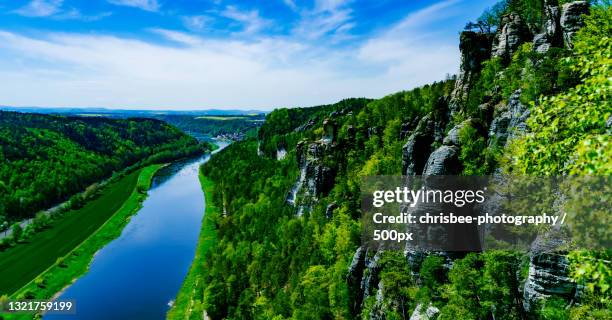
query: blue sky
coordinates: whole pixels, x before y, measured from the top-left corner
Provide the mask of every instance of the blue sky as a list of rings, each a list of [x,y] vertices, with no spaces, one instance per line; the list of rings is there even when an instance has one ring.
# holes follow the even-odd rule
[[[458,34],[466,21],[476,19],[484,9],[493,5],[495,1],[454,0],[438,1],[414,0],[395,1],[335,0],[269,0],[263,1],[185,0],[30,0],[26,1],[0,0],[0,105],[25,106],[83,106],[138,109],[271,108],[315,105],[334,102],[347,97],[379,97],[444,78],[446,74],[456,73],[459,65]]]

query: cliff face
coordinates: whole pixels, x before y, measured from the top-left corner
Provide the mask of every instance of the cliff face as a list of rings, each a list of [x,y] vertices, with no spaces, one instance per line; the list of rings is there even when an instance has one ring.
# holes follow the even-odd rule
[[[301,141],[297,144],[296,149],[297,161],[300,173],[297,181],[290,192],[287,199],[289,203],[297,208],[297,215],[300,216],[317,202],[320,196],[325,195],[330,191],[333,186],[335,177],[337,173],[337,169],[329,164],[334,162],[335,154],[338,150],[338,146],[335,140],[337,129],[336,125],[332,119],[325,119],[323,123],[323,129],[324,133],[320,140],[311,142],[305,141]]]
[[[554,47],[572,47],[572,37],[582,25],[582,14],[588,13],[588,4],[582,0],[566,4],[562,8],[548,3],[545,8],[544,22],[540,33],[533,36],[519,15],[511,13],[503,17],[501,25],[494,36],[468,31],[462,32],[460,38],[461,66],[448,104],[440,103],[437,110],[420,119],[414,130],[404,130],[402,135],[407,138],[402,150],[402,174],[407,175],[452,175],[461,173],[462,165],[459,156],[462,148],[459,134],[464,127],[469,126],[476,129],[477,134],[485,138],[489,147],[505,147],[515,137],[524,133],[526,129],[526,121],[530,114],[529,108],[520,101],[521,90],[517,89],[508,99],[506,103],[496,103],[499,97],[493,97],[479,107],[481,117],[468,119],[449,127],[449,118],[464,111],[466,98],[482,67],[482,62],[492,57],[499,57],[506,65],[522,43],[534,42],[533,50],[542,54]],[[533,312],[536,304],[542,299],[554,296],[563,298],[567,300],[578,299],[576,285],[569,277],[569,263],[564,253],[532,251],[530,255],[529,272],[523,288],[519,288],[523,293],[523,307],[526,312]],[[362,259],[363,249],[359,248],[349,270],[349,279],[358,279],[358,274],[362,274],[362,285],[358,290],[361,301],[371,294],[372,288],[385,286],[381,283],[375,285],[371,283],[379,270],[374,260],[369,261]],[[418,266],[429,253],[406,251],[406,258],[414,276],[418,279]],[[435,317],[440,310],[432,306],[418,305],[410,319],[427,319]],[[376,304],[369,316],[370,320],[382,318],[376,307],[386,297],[378,290]],[[446,258],[446,267],[450,270],[455,255],[448,253],[435,253]]]
[[[473,84],[482,67],[482,62],[490,58],[491,52],[491,35],[469,31],[463,31],[460,36],[460,47],[461,56],[460,69],[456,80],[455,87],[451,95],[450,102],[450,109],[452,115],[459,110],[462,104],[467,98],[470,86]]]
[[[509,88],[504,97],[498,90],[487,93],[476,110],[468,110],[467,101],[479,78],[485,61],[494,58],[507,70],[512,57],[523,44],[533,42],[533,52],[544,55],[552,48],[572,48],[572,38],[583,24],[581,15],[588,12],[588,4],[584,1],[577,1],[560,6],[552,1],[546,3],[542,28],[534,35],[520,15],[512,12],[503,16],[500,25],[493,35],[465,30],[460,36],[461,65],[453,87],[438,98],[428,111],[397,122],[397,132],[388,129],[383,121],[374,116],[360,126],[346,119],[356,118],[357,114],[341,109],[308,119],[291,131],[308,137],[295,144],[295,154],[299,175],[287,197],[287,202],[294,207],[298,217],[312,209],[330,193],[349,165],[344,157],[347,152],[365,153],[368,143],[381,144],[382,136],[395,134],[401,142],[401,174],[406,175],[459,175],[465,172],[462,153],[465,149],[462,133],[468,128],[474,129],[476,139],[483,139],[486,149],[505,148],[511,140],[527,131],[526,122],[530,115],[530,108],[521,100],[522,88]],[[374,319],[385,319],[385,307],[403,305],[385,292],[393,285],[380,279],[384,266],[380,261],[386,252],[360,247],[355,250],[342,279],[347,284],[351,315]],[[526,279],[517,274],[513,280],[521,285],[515,285],[523,312],[533,312],[536,304],[542,299],[553,296],[570,300],[579,298],[577,287],[571,280],[568,273],[568,261],[563,252],[534,251],[529,253],[529,272]],[[406,250],[403,257],[406,265],[416,283],[421,284],[419,269],[426,258],[434,255],[442,258],[444,271],[451,270],[456,259],[465,257],[465,253],[445,252],[427,252]],[[419,304],[408,312],[411,319],[434,319],[440,311],[439,305]],[[332,220],[342,205],[335,203],[346,199],[330,199],[334,202],[324,202],[325,218]],[[283,148],[277,150],[277,160],[283,160],[292,150]],[[354,218],[360,215],[358,206],[350,207]],[[535,65],[541,62],[534,59],[528,63]],[[367,316],[362,313],[368,302]],[[499,175],[499,170],[491,172]]]

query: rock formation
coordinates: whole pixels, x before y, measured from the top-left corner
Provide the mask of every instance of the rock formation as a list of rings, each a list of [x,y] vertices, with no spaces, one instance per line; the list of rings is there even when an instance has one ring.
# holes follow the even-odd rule
[[[515,13],[511,13],[502,17],[501,23],[493,41],[492,56],[502,58],[506,63],[510,61],[511,57],[521,44],[531,40],[531,35],[528,27],[519,15]]]
[[[480,135],[485,135],[486,133],[485,129],[480,120],[475,118],[470,118],[456,125],[448,132],[446,137],[443,140],[443,145],[456,146],[460,147],[461,144],[459,134],[463,128],[468,126],[476,129]]]
[[[454,89],[451,95],[450,104],[450,111],[453,114],[459,110],[461,104],[466,100],[469,89],[477,77],[482,67],[482,62],[490,58],[491,52],[491,37],[487,34],[470,31],[463,31],[460,36],[460,43],[461,61],[459,73],[456,80]]]
[[[432,149],[432,144],[435,142],[441,143],[444,137],[444,132],[448,122],[449,112],[448,102],[446,98],[442,97],[436,103],[432,112],[421,118],[416,127],[412,132],[402,150],[402,174],[407,175],[418,175],[422,173]]]
[[[529,274],[524,287],[524,297],[523,306],[526,311],[532,312],[534,307],[539,301],[552,295],[559,297],[563,297],[569,300],[576,295],[576,285],[569,276],[569,262],[565,254],[559,253],[537,253],[531,255],[530,260]]]
[[[425,167],[423,171],[423,175],[453,175],[461,173],[462,168],[461,164],[458,158],[460,149],[455,146],[448,146],[444,145],[437,149],[430,155]]]
[[[589,3],[586,1],[576,1],[564,4],[562,8],[559,8],[557,1],[551,0],[545,2],[544,13],[544,19],[541,32],[535,35],[533,41],[535,51],[539,53],[546,53],[552,47],[566,47],[571,49],[573,46],[572,39],[575,34],[584,24],[584,20],[583,15],[589,13]]]
[[[352,260],[351,264],[349,266],[346,279],[350,294],[352,299],[350,301],[352,302],[351,309],[354,315],[358,314],[363,300],[363,289],[361,285],[364,271],[365,267],[366,249],[363,247],[359,247],[354,254]]]
[[[433,123],[428,116],[425,116],[419,123],[417,127],[409,137],[402,149],[403,173],[405,175],[415,175],[420,174],[425,166],[428,156],[431,152],[431,145],[434,141],[433,132]]]
[[[517,90],[511,96],[507,104],[497,111],[500,114],[492,120],[489,131],[489,146],[496,144],[500,146],[505,146],[510,139],[526,130],[526,121],[530,113],[528,107],[522,104],[520,100],[521,90]]]
[[[336,173],[336,169],[327,164],[329,160],[334,158],[337,147],[335,141],[336,137],[337,127],[334,121],[327,119],[323,122],[324,132],[323,136],[320,140],[312,142],[300,141],[296,146],[297,162],[300,169],[300,174],[296,183],[290,192],[287,198],[287,202],[298,207],[297,214],[298,216],[302,215],[304,209],[308,208],[312,204],[318,200],[319,196],[327,194],[332,189]]]
[[[556,1],[546,1],[544,8],[544,19],[541,32],[535,35],[533,40],[534,50],[540,53],[545,53],[552,47],[558,47],[562,46],[563,40],[562,32],[560,24],[560,10]]]
[[[586,1],[574,1],[574,2],[563,4],[562,11],[560,20],[560,24],[563,30],[563,37],[566,47],[573,48],[573,37],[578,30],[584,25],[584,19],[581,15],[588,14],[589,10],[589,3]]]
[[[440,311],[439,309],[434,306],[430,303],[426,310],[421,310],[423,309],[423,305],[419,303],[416,307],[412,314],[410,318],[410,320],[428,320],[435,319],[435,318]]]

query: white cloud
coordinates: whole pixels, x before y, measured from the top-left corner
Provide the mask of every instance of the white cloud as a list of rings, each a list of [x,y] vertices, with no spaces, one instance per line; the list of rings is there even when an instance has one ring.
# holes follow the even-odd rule
[[[92,21],[96,21],[111,15],[111,12],[104,12],[93,15],[86,15],[81,13],[78,9],[72,8],[62,8],[63,0],[33,0],[24,6],[12,12],[27,17],[45,17],[57,20],[79,20],[88,22]]]
[[[452,40],[427,31],[427,25],[439,22],[439,15],[452,15],[458,5],[448,1],[448,5],[435,5],[409,15],[387,30],[349,48],[333,48],[294,37],[264,36],[252,37],[247,41],[239,38],[209,39],[173,30],[149,29],[154,33],[181,46],[113,36],[67,33],[50,33],[33,36],[0,30],[0,78],[5,80],[0,88],[0,104],[15,105],[68,106],[99,106],[121,108],[268,108],[286,106],[307,106],[333,102],[348,97],[380,97],[390,93],[443,79],[445,74],[457,72],[459,58],[456,33],[451,34]],[[229,9],[225,13],[239,21],[256,14]],[[334,3],[320,6],[344,10]]]
[[[238,22],[243,25],[243,33],[248,34],[253,34],[258,32],[271,25],[271,21],[265,19],[261,17],[258,10],[242,11],[234,6],[227,6],[224,10],[220,12],[220,15]]]
[[[72,7],[71,9],[63,11],[53,16],[54,19],[63,20],[71,20],[69,19],[84,21],[88,22],[95,21],[105,18],[113,14],[110,12],[103,12],[98,14],[92,15],[86,15],[82,13],[78,10]]]
[[[295,0],[283,0],[283,1],[289,8],[293,10],[297,10],[298,8],[295,2]]]
[[[160,7],[159,3],[155,0],[106,0],[110,3],[115,5],[133,7],[141,9],[147,11],[158,11]]]
[[[186,45],[192,46],[196,46],[202,44],[202,40],[198,37],[182,32],[172,30],[157,28],[151,28],[150,31],[158,34],[168,40]]]
[[[181,19],[186,28],[190,30],[197,31],[202,31],[211,20],[211,18],[207,16],[203,15],[197,15],[193,16],[185,16],[181,17]]]
[[[348,34],[354,26],[352,22],[352,9],[346,5],[351,1],[341,0],[317,0],[312,9],[306,9],[300,11],[301,18],[299,22],[293,30],[293,32],[296,36],[311,40],[319,39],[326,35],[330,35],[332,40],[337,40],[351,38]]]
[[[346,5],[352,1],[342,0],[316,0],[315,3],[315,10],[320,11],[332,11],[336,10],[341,7]]]
[[[23,16],[32,17],[44,17],[51,16],[59,12],[62,4],[64,0],[33,0],[27,4],[27,5],[16,10],[14,12]]]

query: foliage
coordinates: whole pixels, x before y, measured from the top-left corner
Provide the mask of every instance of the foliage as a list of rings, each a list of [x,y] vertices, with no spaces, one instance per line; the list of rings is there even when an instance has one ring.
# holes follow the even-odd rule
[[[0,252],[0,267],[3,277],[0,278],[0,292],[12,294],[54,264],[71,267],[70,261],[77,260],[80,266],[79,273],[84,272],[93,254],[104,244],[113,239],[107,234],[120,234],[121,226],[128,222],[126,218],[138,209],[141,201],[145,195],[137,191],[137,186],[141,184],[149,185],[154,174],[161,165],[153,165],[127,175],[117,181],[106,186],[99,197],[86,203],[82,208],[70,211],[50,221],[48,227],[34,234],[28,239],[28,243],[20,244]],[[39,296],[49,298],[73,279],[70,273],[59,276],[63,279],[53,285],[48,285],[45,292]],[[99,243],[84,251],[83,243],[91,243],[92,232]],[[81,255],[70,256],[70,252],[77,247],[82,248],[80,252],[88,252],[89,256]],[[106,231],[99,234],[94,232],[103,225]],[[37,289],[33,288],[33,292],[39,293]]]
[[[483,156],[487,150],[487,146],[485,137],[478,133],[478,130],[470,125],[464,125],[459,132],[459,140],[461,144],[461,151],[459,158],[463,164],[463,173],[466,175],[483,175],[492,171],[492,163],[495,159],[487,159],[487,156]]]
[[[64,200],[95,182],[111,176],[114,172],[142,162],[161,162],[202,151],[196,140],[163,122],[149,119],[137,119],[117,120],[92,117],[88,118],[68,117],[0,111],[0,225],[4,220],[13,221],[31,217],[39,210],[47,208]],[[74,199],[74,203],[77,207],[80,199]]]
[[[113,239],[119,236],[129,217],[138,210],[146,195],[137,191],[140,184],[149,186],[154,175],[162,165],[151,165],[128,175],[104,189],[100,197],[84,205],[82,209],[67,213],[64,217],[52,222],[52,227],[37,233],[29,239],[29,243],[16,246],[0,253],[0,267],[3,271],[3,276],[0,280],[0,293],[9,294],[15,299],[26,298],[49,299],[79,276],[86,272],[93,256],[97,251]]]
[[[155,118],[166,122],[192,135],[204,138],[208,138],[220,135],[230,135],[234,134],[241,135],[245,135],[256,130],[263,122],[265,118],[264,114],[250,115],[241,115],[235,116],[231,115],[217,116],[199,116],[189,115],[167,114],[154,116]]]
[[[213,157],[201,170],[216,186],[211,201],[226,214],[214,218],[218,239],[204,257],[201,297],[195,297],[212,318],[268,319],[273,318],[367,318],[374,314],[390,319],[407,318],[418,303],[431,303],[440,308],[439,319],[524,319],[522,286],[526,276],[526,255],[520,252],[502,251],[471,253],[453,260],[452,265],[433,253],[412,271],[401,252],[379,252],[379,274],[370,274],[367,268],[363,276],[378,276],[380,287],[372,288],[363,302],[356,286],[348,283],[347,270],[359,241],[361,205],[359,196],[361,178],[370,175],[398,175],[401,171],[401,151],[407,136],[425,115],[436,111],[436,103],[450,94],[454,83],[448,80],[374,100],[346,100],[338,104],[311,108],[280,109],[270,113],[255,139],[238,142]],[[507,67],[498,59],[487,60],[479,77],[471,86],[467,104],[456,120],[471,118],[485,120],[485,112],[478,108],[481,104],[502,105],[519,88],[522,103],[533,102],[529,133],[504,153],[515,172],[524,174],[595,173],[610,174],[605,168],[610,162],[604,122],[609,116],[609,84],[601,85],[605,77],[599,77],[585,97],[573,97],[577,102],[586,101],[595,105],[575,104],[562,108],[550,101],[564,101],[590,83],[596,69],[609,76],[609,55],[599,43],[611,33],[605,26],[610,20],[606,12],[595,12],[575,40],[576,52],[554,47],[545,54],[534,53],[531,44],[523,44]],[[334,140],[334,154],[323,160],[336,174],[331,191],[319,194],[316,203],[300,217],[295,216],[295,209],[285,201],[299,174],[296,146],[302,140],[320,143],[324,118],[331,118],[337,125],[338,133]],[[606,259],[598,256],[589,267],[584,256],[576,259],[584,264],[573,264],[582,273],[573,275],[586,284],[592,283],[594,300],[560,310],[561,302],[550,300],[539,311],[542,317],[591,317],[605,315],[609,299],[600,300],[608,279]],[[459,132],[464,175],[489,174],[495,169],[500,146],[484,137],[488,123],[481,128],[467,126]],[[537,24],[541,16],[542,1],[506,1],[482,19],[492,21],[503,13],[515,10],[531,24]],[[585,143],[556,145],[565,140],[585,136]],[[288,150],[287,158],[277,161],[274,156],[279,147]],[[579,114],[588,117],[597,113],[597,121],[580,123]],[[541,162],[543,155],[536,152],[555,154],[556,158]],[[588,65],[588,74],[576,68],[577,64]],[[336,206],[329,215],[325,212],[331,202]],[[558,163],[560,171],[545,163]],[[557,161],[566,156],[573,161]]]
[[[544,97],[538,105],[534,106],[531,116],[528,121],[530,132],[514,143],[509,156],[512,162],[511,171],[518,173],[546,175],[557,174],[599,174],[608,175],[612,173],[612,149],[608,147],[610,143],[610,134],[605,123],[612,115],[612,107],[610,93],[612,86],[610,75],[612,71],[612,10],[608,7],[594,7],[591,14],[586,20],[586,27],[580,30],[575,39],[575,54],[568,61],[572,69],[583,77],[582,83],[564,93],[550,97]]]

